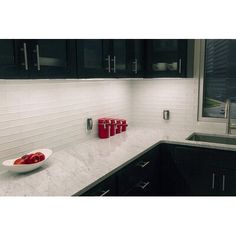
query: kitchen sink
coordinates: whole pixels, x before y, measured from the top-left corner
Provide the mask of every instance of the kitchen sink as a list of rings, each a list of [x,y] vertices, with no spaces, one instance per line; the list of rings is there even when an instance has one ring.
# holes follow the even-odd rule
[[[214,143],[227,144],[232,145],[236,145],[236,136],[224,135],[205,134],[201,133],[193,133],[187,138],[185,139],[187,140],[194,141],[207,142]]]

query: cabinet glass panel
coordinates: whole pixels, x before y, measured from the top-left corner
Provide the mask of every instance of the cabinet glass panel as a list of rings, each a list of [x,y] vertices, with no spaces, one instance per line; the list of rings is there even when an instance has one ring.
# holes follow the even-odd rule
[[[4,40],[0,40],[0,78],[26,78],[28,75],[28,50],[26,49],[29,49],[27,44],[26,41],[20,40],[13,40],[8,39]],[[26,60],[27,64],[25,65]],[[25,47],[23,46],[25,43]]]
[[[127,62],[126,45],[126,40],[113,40],[113,57],[111,61],[112,62],[111,65],[113,73],[119,76],[125,73],[127,69]]]
[[[14,45],[15,47],[13,40],[0,40],[0,65],[10,65],[15,63],[15,54],[14,52],[15,50]]]
[[[55,42],[51,42],[52,46],[48,47],[48,44],[44,42],[42,42],[40,43],[40,47],[39,62],[40,66],[58,67],[62,67],[66,66],[66,54],[60,52],[65,52],[66,50],[66,46],[65,42],[59,41],[53,41]]]
[[[154,55],[153,56],[152,67],[153,71],[161,71],[159,72],[166,71],[177,71],[178,69],[178,44],[177,40],[153,40],[153,51]]]
[[[132,67],[132,71],[135,76],[138,76],[142,74],[143,66],[143,41],[141,40],[133,40],[133,50],[134,48],[133,54]]]
[[[90,69],[97,69],[101,68],[102,64],[102,56],[101,58],[102,52],[102,41],[100,40],[85,40],[84,43],[84,67]]]
[[[46,75],[50,77],[63,77],[72,73],[71,68],[72,65],[71,62],[73,59],[71,52],[70,44],[69,40],[53,40],[49,39],[51,40],[37,40],[32,43],[32,54],[33,60],[32,71],[33,71],[32,75],[37,77],[38,76],[44,76]]]
[[[91,39],[88,39],[84,40],[77,40],[77,62],[78,76],[82,78],[91,77],[89,78],[96,77],[103,77],[105,72],[105,69],[108,63],[109,62],[105,61],[105,56],[103,51],[104,45],[104,44],[103,40]]]
[[[167,39],[157,39],[155,40],[146,40],[147,51],[146,58],[146,65],[147,75],[151,77],[184,77],[186,73],[186,67],[185,62],[186,64],[187,48],[187,40]]]

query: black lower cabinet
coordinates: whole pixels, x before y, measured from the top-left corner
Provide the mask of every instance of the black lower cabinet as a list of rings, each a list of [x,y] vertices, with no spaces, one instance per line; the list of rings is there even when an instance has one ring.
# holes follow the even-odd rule
[[[235,152],[226,151],[203,148],[161,144],[161,172],[162,170],[161,178],[161,194],[169,196],[225,196],[236,195],[236,165]]]
[[[160,169],[159,160],[159,149],[160,148],[156,147],[145,154],[124,168],[117,174],[118,178],[118,189],[119,195],[124,196],[154,196],[159,194]]]
[[[220,196],[236,196],[236,170],[228,169],[220,169],[218,177],[219,179],[218,184],[219,182],[218,188],[218,192]]]
[[[236,196],[236,152],[188,146],[162,143],[148,151],[116,172],[105,180],[100,183],[83,194],[85,196]]]
[[[206,149],[189,147],[172,145],[168,145],[162,144],[162,180],[161,189],[162,195],[175,196],[208,196],[215,195],[215,190],[212,186],[212,173],[214,173],[214,169],[207,164],[211,159],[209,158],[213,157],[214,152],[210,151]]]
[[[137,159],[128,164],[120,170],[109,177],[103,181],[81,194],[76,194],[73,196],[79,196],[77,195],[86,196],[155,196],[159,194],[160,167],[159,162],[159,148],[157,147],[147,152]]]

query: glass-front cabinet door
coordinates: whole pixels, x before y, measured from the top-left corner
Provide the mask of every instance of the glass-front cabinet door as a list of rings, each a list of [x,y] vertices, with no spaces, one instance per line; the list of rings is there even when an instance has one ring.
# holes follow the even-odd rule
[[[97,39],[86,39],[84,40],[80,39],[82,40],[77,40],[77,64],[78,76],[81,78],[93,78],[104,77],[105,72],[104,69],[105,67],[105,71],[108,66],[108,62],[106,61],[105,60],[105,56],[103,52],[103,40]]]
[[[2,79],[13,78],[26,78],[28,77],[29,67],[29,62],[28,58],[29,54],[29,45],[27,40],[17,40],[1,39],[0,42],[0,78]]]
[[[187,46],[187,40],[167,39],[159,39],[157,40],[146,40],[146,77],[186,77],[186,68]]]
[[[114,78],[115,77],[127,77],[128,65],[128,61],[127,44],[127,40],[119,39],[114,39],[116,40],[112,40],[112,51],[111,66],[111,70]]]
[[[128,62],[128,69],[130,77],[143,77],[144,56],[144,40],[140,40],[136,39],[137,40],[128,40],[128,57],[129,55]]]
[[[31,58],[30,63],[31,61],[30,69],[31,67],[31,77],[37,77],[35,78],[46,77],[50,78],[71,77],[75,77],[76,73],[76,59],[75,44],[74,40],[50,39],[42,39],[38,40],[32,40],[31,43],[31,55],[30,53]]]
[[[123,77],[127,77],[127,57],[128,59],[127,50],[127,40],[119,40],[103,39],[105,40],[97,39],[87,39],[83,40],[77,40],[77,65],[78,77],[83,78],[106,78]]]

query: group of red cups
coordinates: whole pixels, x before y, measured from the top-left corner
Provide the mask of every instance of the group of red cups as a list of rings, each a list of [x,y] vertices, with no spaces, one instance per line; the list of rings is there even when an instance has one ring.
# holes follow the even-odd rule
[[[111,136],[113,136],[122,132],[126,131],[126,129],[128,125],[126,120],[124,119],[105,118],[104,118],[99,118],[98,121],[98,134],[99,138],[103,139],[108,138]]]

